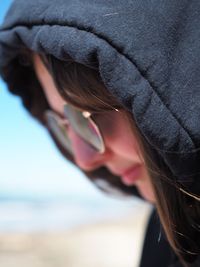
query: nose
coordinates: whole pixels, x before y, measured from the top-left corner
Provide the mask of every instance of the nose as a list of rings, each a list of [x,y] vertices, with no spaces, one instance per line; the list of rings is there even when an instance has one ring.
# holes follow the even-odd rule
[[[94,148],[80,137],[73,129],[72,127],[69,127],[68,131],[68,135],[71,141],[74,157],[74,159],[77,165],[82,169],[86,171],[91,171],[103,165],[106,160],[106,152],[102,154],[101,154]]]

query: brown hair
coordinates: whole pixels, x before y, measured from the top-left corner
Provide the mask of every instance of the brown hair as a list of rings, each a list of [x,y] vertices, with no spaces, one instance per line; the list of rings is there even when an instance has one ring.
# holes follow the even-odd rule
[[[152,153],[152,150],[146,140],[140,133],[135,123],[132,115],[127,110],[127,115],[133,128],[134,134],[136,134],[148,168],[155,194],[156,200],[156,206],[167,237],[172,247],[184,265],[187,266],[187,262],[192,262],[200,252],[200,230],[199,226],[200,212],[199,202],[195,199],[181,191],[182,186],[175,182],[173,175],[167,167],[165,163],[161,161],[156,152]],[[51,56],[47,57],[49,67],[55,82],[62,96],[69,102],[81,108],[93,111],[100,111],[111,108],[122,108],[122,107],[117,100],[105,87],[98,72],[98,68],[94,69],[75,62],[69,57],[69,61],[65,62],[59,60]]]
[[[200,214],[200,208],[199,203],[196,199],[180,190],[180,186],[184,189],[182,185],[175,183],[176,179],[158,155],[156,151],[152,150],[146,139],[142,136],[135,123],[132,115],[127,110],[127,115],[133,128],[134,134],[136,134],[149,172],[156,199],[156,205],[160,219],[170,244],[180,259],[184,266],[188,266],[186,262],[192,262],[200,253],[200,228],[199,224]],[[124,108],[115,97],[108,92],[103,83],[98,70],[98,63],[96,62],[91,66],[86,66],[73,61],[70,57],[64,61],[59,60],[50,55],[41,55],[41,58],[50,71],[60,93],[64,99],[77,107],[91,111],[100,112],[116,108]],[[14,69],[5,68],[4,72],[10,88],[15,94],[21,94],[24,104],[34,116],[38,118],[45,124],[42,116],[44,111],[48,106],[39,84],[36,78],[31,62],[24,64],[24,62],[19,63],[19,59],[15,59],[15,61],[12,65]],[[119,187],[125,191],[131,193],[131,189],[125,186],[115,177],[107,172],[103,167],[99,172],[107,179],[110,174],[111,185]],[[15,73],[17,68],[25,79],[24,83],[21,88],[26,87],[26,94],[23,95],[24,90],[19,89],[20,93],[16,91],[16,86],[19,73],[10,79],[8,78]],[[55,141],[62,153],[66,156],[66,151]],[[94,171],[93,174],[85,173],[93,179],[96,175]]]

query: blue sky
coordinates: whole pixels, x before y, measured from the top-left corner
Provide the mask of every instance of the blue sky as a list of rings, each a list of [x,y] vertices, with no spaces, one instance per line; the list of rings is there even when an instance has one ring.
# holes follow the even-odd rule
[[[55,148],[51,140],[44,129],[34,120],[33,120],[23,108],[20,99],[11,95],[7,91],[6,86],[1,79],[0,82],[0,134],[0,196],[8,194],[31,195],[46,196],[50,195],[59,197],[74,192],[75,195],[82,194],[91,194],[96,196],[100,196],[93,188],[87,180],[81,176],[80,172],[66,162]],[[11,0],[0,0],[0,24],[2,23],[3,17],[11,2]]]

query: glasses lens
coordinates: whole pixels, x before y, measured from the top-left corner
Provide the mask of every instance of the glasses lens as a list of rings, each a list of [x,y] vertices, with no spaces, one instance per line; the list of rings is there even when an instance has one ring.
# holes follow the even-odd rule
[[[73,152],[70,140],[67,134],[67,132],[66,125],[64,124],[62,119],[53,112],[49,110],[45,112],[45,114],[47,121],[48,126],[51,131],[56,138],[63,147],[69,152],[73,155]]]
[[[103,153],[105,149],[103,140],[102,136],[98,127],[93,120],[89,117],[84,117],[83,112],[76,109],[69,105],[65,105],[64,108],[64,114],[69,121],[70,124],[79,136],[84,139],[84,140],[95,148],[98,152]]]

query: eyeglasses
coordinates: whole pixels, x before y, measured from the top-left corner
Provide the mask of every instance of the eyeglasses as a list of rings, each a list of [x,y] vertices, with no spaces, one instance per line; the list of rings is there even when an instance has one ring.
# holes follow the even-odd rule
[[[64,112],[64,117],[51,110],[47,110],[45,113],[46,118],[48,127],[62,147],[73,156],[73,150],[70,139],[68,135],[68,129],[69,125],[73,128],[76,133],[87,143],[93,147],[98,153],[104,153],[105,147],[103,137],[99,128],[96,123],[92,117],[91,113],[85,111],[81,111],[68,104],[63,106]],[[135,194],[135,188],[126,186],[118,179],[109,173],[106,169],[101,169],[101,175],[97,177],[91,179],[94,184],[100,189],[110,195],[117,197],[126,197],[129,195]],[[108,114],[112,116],[106,116],[106,118],[110,117],[110,119],[107,123],[110,125],[115,119],[111,114]],[[118,109],[114,109],[115,111],[119,111]]]
[[[68,104],[65,104],[63,109],[64,113],[63,117],[51,110],[46,110],[45,115],[47,120],[47,124],[50,129],[62,146],[69,152],[73,155],[73,149],[68,134],[67,129],[70,125],[79,136],[87,143],[91,146],[99,153],[104,153],[105,149],[105,146],[102,135],[99,128],[95,122],[92,118],[90,113],[86,111],[81,111]]]

